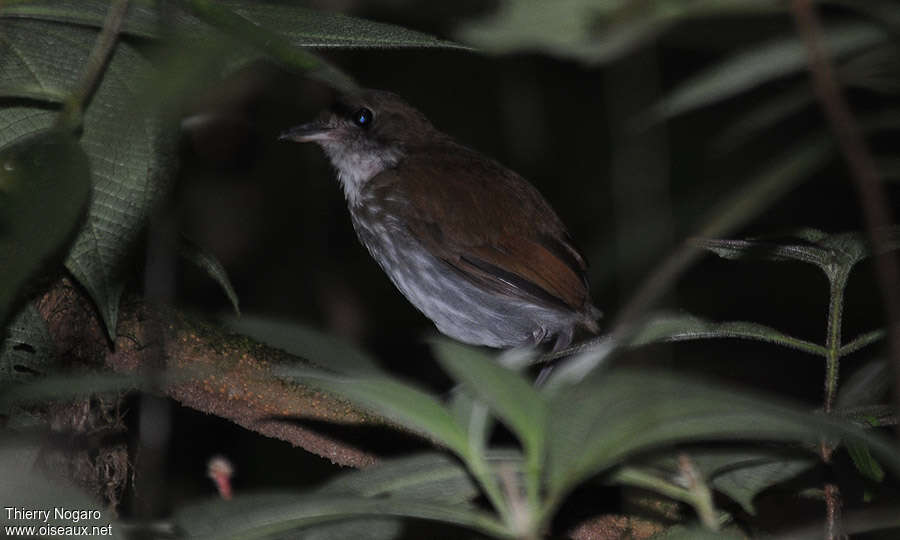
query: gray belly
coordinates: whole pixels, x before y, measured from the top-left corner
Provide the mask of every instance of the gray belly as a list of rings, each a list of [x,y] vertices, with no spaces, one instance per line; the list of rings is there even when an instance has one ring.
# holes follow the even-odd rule
[[[383,220],[377,225],[366,225],[351,211],[354,227],[360,239],[394,284],[412,304],[434,322],[439,331],[457,340],[471,344],[503,348],[537,344],[558,333],[570,333],[576,316],[483,290],[444,262],[430,255],[409,233],[405,227],[390,218]]]

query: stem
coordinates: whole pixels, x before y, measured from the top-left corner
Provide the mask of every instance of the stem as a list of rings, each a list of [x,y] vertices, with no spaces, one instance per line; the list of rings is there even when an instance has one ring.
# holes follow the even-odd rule
[[[74,129],[81,124],[83,113],[97,88],[112,55],[125,17],[128,9],[128,0],[116,0],[110,7],[103,26],[88,59],[86,69],[78,87],[67,100],[56,122],[57,127],[69,130]]]
[[[878,329],[866,333],[859,336],[854,339],[840,348],[840,356],[846,356],[873,343],[882,339],[885,337],[886,333],[884,329]]]
[[[510,528],[514,525],[512,513],[503,496],[498,481],[482,455],[467,456],[466,461],[470,470],[483,489],[486,496],[500,516],[503,522]]]
[[[894,368],[895,390],[900,390],[900,306],[900,286],[897,281],[900,270],[896,255],[889,251],[890,241],[888,228],[893,221],[882,179],[876,163],[864,139],[858,123],[848,107],[828,56],[822,45],[822,29],[812,0],[793,0],[792,8],[798,31],[807,46],[813,88],[851,172],[851,176],[859,195],[868,235],[873,245],[876,279],[884,297],[883,307],[886,315],[889,354]],[[895,398],[900,405],[900,391],[894,391]]]
[[[693,497],[692,503],[700,519],[704,526],[711,530],[716,531],[720,530],[720,525],[713,502],[712,493],[701,474],[696,468],[690,457],[686,454],[681,454],[678,459],[679,470],[688,483],[688,489]]]
[[[826,336],[826,371],[824,391],[824,410],[825,414],[831,414],[836,396],[839,376],[839,362],[842,354],[841,349],[842,316],[844,291],[849,274],[848,269],[841,268],[829,276],[830,291],[829,311],[828,309]]]

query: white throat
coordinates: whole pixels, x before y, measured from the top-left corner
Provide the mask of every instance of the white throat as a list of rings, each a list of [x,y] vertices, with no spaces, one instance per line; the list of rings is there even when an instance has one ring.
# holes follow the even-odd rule
[[[322,141],[321,145],[337,172],[338,179],[342,186],[348,205],[355,206],[359,205],[360,192],[364,185],[372,178],[381,172],[396,165],[402,157],[402,152],[398,149],[381,149],[377,151],[360,151],[347,146],[329,141]]]

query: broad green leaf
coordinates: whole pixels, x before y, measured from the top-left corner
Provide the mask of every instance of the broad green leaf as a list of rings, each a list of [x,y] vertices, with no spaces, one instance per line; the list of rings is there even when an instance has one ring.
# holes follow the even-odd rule
[[[900,474],[900,457],[891,444],[839,420],[807,413],[774,403],[771,398],[758,398],[669,374],[660,374],[637,370],[617,370],[594,374],[581,382],[554,394],[551,401],[548,440],[548,481],[551,501],[558,502],[573,486],[638,452],[679,443],[720,440],[805,442],[814,444],[824,436],[842,438],[846,441],[865,442],[882,464]]]
[[[687,2],[648,2],[636,3],[629,0],[614,0],[603,2],[588,0],[557,0],[551,3],[540,0],[503,0],[495,11],[475,20],[464,23],[456,32],[460,40],[492,53],[508,53],[526,51],[539,51],[588,63],[604,62],[622,56],[653,38],[676,22],[691,18],[720,15],[748,15],[773,12],[781,9],[778,2],[770,0],[702,0]]]
[[[7,329],[8,334],[0,347],[0,383],[11,381],[29,380],[38,375],[43,375],[47,373],[47,369],[55,362],[55,348],[46,323],[32,303],[28,304],[13,319]]]
[[[701,339],[732,338],[762,341],[800,350],[825,357],[827,351],[823,346],[787,335],[770,327],[756,323],[739,321],[715,323],[688,314],[659,314],[648,321],[633,337],[629,346],[639,346],[659,342],[675,342]]]
[[[805,69],[809,58],[806,47],[796,34],[751,47],[734,55],[726,60],[705,70],[679,86],[652,108],[652,114],[657,117],[668,118],[729,98],[757,87],[767,82]],[[826,29],[824,46],[832,58],[840,59],[884,43],[888,38],[888,34],[872,24],[852,23]]]
[[[110,5],[110,0],[9,0],[0,7],[0,18],[17,19],[15,18],[51,21],[73,25],[102,28]],[[120,33],[145,38],[158,37],[160,32],[159,7],[154,0],[132,0]]]
[[[431,520],[470,528],[498,537],[512,537],[505,527],[490,516],[480,511],[464,506],[399,497],[372,499],[349,495],[328,496],[320,494],[299,495],[285,494],[267,494],[238,497],[230,501],[219,501],[182,507],[176,514],[175,520],[180,529],[185,532],[187,538],[198,539],[203,538],[216,539],[259,538],[287,532],[322,523],[368,516],[382,517],[393,516]]]
[[[337,88],[349,89],[355,86],[351,78],[313,53],[300,49],[272,31],[257,26],[233,12],[225,5],[207,5],[202,2],[195,2],[199,6],[206,6],[205,13],[213,19],[211,25],[184,10],[190,2],[170,5],[165,22],[160,20],[158,3],[146,0],[131,3],[121,33],[142,38],[170,38],[175,43],[186,41],[191,43],[170,54],[190,58],[200,50],[208,49],[228,39],[225,34],[232,34],[243,42],[231,40],[230,51],[224,51],[223,61],[227,61],[227,57],[235,54],[242,57],[267,53],[290,68],[307,71]],[[44,20],[98,28],[102,27],[109,2],[104,0],[40,0],[35,2],[15,3],[0,10],[0,18]],[[168,31],[165,35],[160,31],[164,28]]]
[[[244,315],[240,317],[229,317],[221,320],[231,331],[251,337],[256,340],[310,361],[319,366],[346,375],[358,375],[383,373],[374,358],[344,340],[295,322],[251,315]]]
[[[413,431],[421,433],[444,445],[465,460],[469,458],[470,454],[465,431],[456,421],[448,409],[433,395],[396,379],[387,377],[343,378],[334,377],[324,372],[319,376],[312,376],[308,370],[292,374],[295,370],[287,368],[280,371],[282,375],[290,379],[296,379],[305,384],[325,390],[350,400],[380,416],[387,418]]]
[[[188,261],[203,271],[219,285],[231,303],[236,314],[240,316],[239,300],[225,269],[216,257],[199,246],[182,237],[179,246],[179,254]]]
[[[90,165],[83,150],[71,135],[60,131],[41,131],[25,128],[26,132],[14,138],[13,133],[24,129],[2,125],[4,111],[0,109],[0,328],[7,322],[17,295],[28,280],[54,257],[63,255],[78,224],[90,195]],[[0,69],[2,66],[2,49],[0,49]]]
[[[370,498],[399,497],[421,501],[439,502],[451,504],[463,504],[475,498],[479,492],[465,468],[457,461],[439,453],[425,453],[380,462],[375,466],[359,471],[351,471],[338,476],[314,492],[326,496],[332,496],[345,494]],[[350,538],[369,538],[376,540],[397,538],[404,527],[401,518],[382,517],[375,518],[369,517],[311,526],[305,530],[292,532],[289,537],[304,540],[342,540]]]
[[[432,344],[439,363],[453,378],[470,389],[477,398],[483,400],[489,407],[517,436],[524,446],[526,455],[533,453],[536,460],[542,459],[547,416],[548,412],[545,399],[522,375],[498,364],[493,357],[475,348],[445,339],[438,339]]]
[[[252,24],[278,33],[288,38],[293,46],[300,47],[322,47],[326,48],[347,47],[403,48],[404,47],[465,49],[461,44],[439,39],[424,33],[389,24],[380,23],[336,13],[317,11],[285,3],[265,1],[224,0],[221,4]],[[192,0],[191,4],[197,7],[210,4],[207,0]]]
[[[468,473],[460,462],[443,454],[430,452],[380,462],[375,466],[359,471],[354,471],[339,475],[316,492],[329,495],[350,494],[366,497],[387,497],[402,496],[410,499],[458,504],[465,503],[475,498],[479,492]]]
[[[663,532],[652,536],[650,540],[743,540],[745,536],[736,532],[722,531],[713,531],[707,528],[695,526],[676,525],[667,529]]]
[[[120,41],[95,94],[85,113],[81,143],[90,160],[93,195],[87,218],[66,260],[66,266],[89,293],[96,304],[111,337],[115,335],[119,301],[123,288],[123,266],[154,204],[164,191],[174,163],[173,152],[177,138],[140,105],[139,95],[152,79],[153,71],[148,62],[127,41]],[[51,90],[76,88],[98,32],[92,29],[23,19],[0,19],[0,69],[7,81]],[[49,127],[57,117],[57,111],[20,104],[0,109],[0,148]]]

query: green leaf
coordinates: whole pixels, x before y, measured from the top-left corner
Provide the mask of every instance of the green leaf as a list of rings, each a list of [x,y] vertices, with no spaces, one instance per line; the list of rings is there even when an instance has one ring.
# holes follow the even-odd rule
[[[788,240],[777,241],[762,239],[740,240],[726,240],[706,238],[691,238],[692,245],[714,252],[725,259],[757,259],[775,261],[785,261],[792,260],[806,262],[818,266],[830,279],[839,273],[847,274],[860,261],[872,255],[867,238],[862,233],[852,232],[830,235],[819,230],[806,228],[792,231]],[[888,241],[884,247],[887,251],[900,249],[900,227],[891,227],[887,232]],[[792,241],[795,237],[804,243]]]
[[[526,455],[533,453],[538,461],[542,459],[548,409],[544,398],[522,375],[498,364],[494,358],[480,350],[446,339],[437,339],[432,344],[439,362],[445,371],[472,391],[477,398],[483,400],[490,408],[517,436],[524,446]]]
[[[348,495],[372,498],[399,497],[421,501],[440,502],[454,505],[468,503],[480,493],[465,468],[457,461],[443,454],[433,453],[424,453],[396,459],[382,461],[372,467],[359,471],[351,471],[338,476],[314,492],[323,496]],[[382,517],[343,520],[339,522],[310,526],[307,530],[293,532],[290,537],[305,540],[342,540],[350,538],[392,539],[398,537],[403,527],[402,519]]]
[[[791,479],[811,468],[819,461],[810,453],[804,455],[777,448],[758,447],[758,448],[713,449],[686,449],[680,452],[689,456],[691,461],[710,485],[741,505],[743,509],[751,515],[756,515],[752,500],[762,491]],[[679,475],[678,458],[674,456],[667,456],[661,459],[651,459],[646,466],[649,472],[677,484]]]
[[[378,367],[377,361],[368,354],[350,344],[346,341],[298,323],[253,315],[244,315],[240,317],[228,317],[220,319],[224,325],[234,332],[245,335],[276,348],[281,349],[295,356],[306,359],[319,366],[346,375],[380,374],[384,372]]]
[[[380,23],[336,13],[313,10],[289,4],[267,1],[226,0],[219,3],[250,23],[286,36],[294,47],[351,48],[436,48],[467,49],[463,45],[395,25]],[[196,8],[209,9],[209,2],[202,0],[189,2]]]
[[[267,537],[330,521],[344,520],[364,516],[393,516],[423,519],[447,523],[478,530],[497,537],[513,537],[497,520],[481,512],[464,506],[399,497],[372,499],[348,495],[330,496],[319,494],[301,495],[279,494],[267,494],[239,497],[229,501],[222,501],[186,506],[176,513],[175,522],[188,538],[230,539]]]
[[[714,323],[688,314],[658,314],[652,318],[633,336],[629,346],[634,347],[659,342],[673,342],[715,338],[746,339],[766,342],[799,350],[824,357],[828,353],[823,346],[787,335],[770,327],[756,323],[740,321]]]
[[[457,504],[465,503],[475,498],[479,492],[465,468],[458,461],[440,453],[429,452],[406,457],[383,461],[372,467],[339,475],[316,492],[329,495],[350,494],[371,498],[403,496],[410,499]]]
[[[219,285],[231,303],[236,314],[240,316],[239,300],[225,269],[216,257],[182,236],[179,246],[179,254],[187,260],[203,271]]]
[[[81,143],[90,160],[93,193],[87,219],[66,260],[66,266],[84,287],[97,305],[110,337],[114,337],[119,301],[124,285],[122,270],[154,204],[165,190],[172,166],[176,138],[150,111],[144,110],[138,97],[152,79],[153,71],[148,62],[127,41],[120,41],[95,94],[85,113]],[[7,81],[51,90],[76,88],[98,32],[91,29],[23,19],[0,19],[0,63]],[[54,110],[23,105],[0,108],[0,148],[46,128],[55,122],[57,114]]]
[[[775,79],[798,72],[806,68],[808,60],[806,48],[798,36],[793,35],[763,43],[738,53],[724,61],[703,71],[679,86],[653,107],[651,115],[660,118],[669,118],[740,94]],[[824,45],[830,57],[839,59],[884,43],[888,38],[888,34],[872,24],[852,23],[826,29]]]
[[[634,453],[679,443],[719,440],[817,442],[824,436],[865,443],[888,468],[900,474],[900,457],[890,444],[845,422],[796,410],[773,402],[772,398],[759,398],[721,389],[682,377],[635,370],[617,370],[597,373],[553,395],[549,422],[548,479],[551,504],[557,504],[569,490],[583,480],[620,462]]]
[[[744,535],[733,532],[725,531],[713,531],[707,528],[695,526],[676,525],[667,529],[663,532],[653,536],[651,540],[744,540]]]
[[[835,404],[837,409],[846,409],[866,405],[872,405],[884,401],[892,385],[891,372],[891,367],[888,361],[884,359],[876,359],[860,367],[842,382]]]
[[[778,2],[770,0],[698,0],[690,2],[645,2],[637,3],[627,0],[614,0],[603,2],[588,0],[560,0],[550,3],[539,0],[503,0],[494,12],[460,26],[456,33],[460,40],[492,53],[509,53],[527,51],[538,51],[591,64],[608,61],[622,56],[650,40],[675,23],[685,19],[719,15],[741,15],[771,13],[782,9]]]
[[[396,379],[386,377],[346,378],[333,377],[324,372],[316,376],[311,375],[309,370],[300,371],[290,368],[279,370],[283,376],[311,386],[317,387],[350,400],[380,416],[390,419],[413,431],[421,433],[444,445],[467,461],[470,455],[466,434],[446,407],[433,395]]]
[[[879,483],[883,481],[885,474],[884,470],[871,454],[867,446],[860,443],[851,442],[846,445],[849,454],[857,470],[865,477],[875,482]]]
[[[3,127],[3,111],[0,109],[0,327],[7,321],[17,295],[29,279],[68,246],[90,195],[90,166],[83,150],[69,134],[58,131],[29,131],[14,138],[13,134],[23,128]],[[2,50],[0,50],[0,66],[2,66]]]
[[[35,376],[46,374],[48,369],[55,361],[55,347],[46,324],[33,304],[27,304],[12,321],[7,330],[8,334],[0,348],[0,382],[30,380]]]

